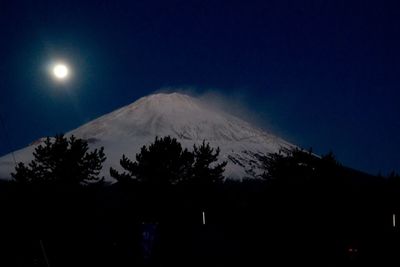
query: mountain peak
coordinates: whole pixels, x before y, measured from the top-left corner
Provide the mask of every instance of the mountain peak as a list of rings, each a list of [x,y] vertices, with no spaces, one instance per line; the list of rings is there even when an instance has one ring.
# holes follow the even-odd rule
[[[158,93],[143,97],[131,104],[125,107],[128,110],[145,109],[153,113],[158,113],[186,111],[199,111],[201,104],[197,99],[185,94],[177,93]]]
[[[159,100],[164,101],[170,99],[168,100],[180,101],[193,100],[194,98],[186,94],[177,92],[172,92],[166,93],[160,92],[162,93],[156,93],[148,95],[149,96],[142,97],[143,99],[147,99],[151,101],[154,100]]]
[[[143,97],[133,103],[112,112],[90,122],[72,131],[71,134],[84,138],[88,138],[92,137],[104,139],[113,139],[118,135],[121,139],[130,136],[159,136],[170,135],[174,137],[190,140],[205,140],[209,141],[213,140],[234,139],[246,138],[249,134],[240,135],[238,129],[228,129],[237,124],[241,124],[241,128],[245,128],[249,126],[247,123],[227,114],[215,110],[209,107],[203,102],[190,96],[178,93],[160,93]]]
[[[67,135],[74,135],[79,138],[88,140],[91,147],[104,146],[107,159],[104,165],[103,173],[107,178],[109,167],[119,168],[119,158],[124,154],[133,159],[141,146],[151,144],[156,136],[162,137],[167,135],[177,139],[184,147],[191,149],[194,144],[200,144],[204,141],[209,142],[212,147],[221,147],[220,159],[228,161],[227,169],[225,175],[231,177],[241,178],[261,173],[259,156],[266,153],[277,152],[283,147],[294,147],[291,144],[276,136],[262,130],[241,119],[211,107],[205,102],[197,98],[179,93],[158,93],[143,97],[133,103],[102,116],[71,131]],[[25,149],[16,152],[18,159],[27,162],[32,158],[33,150],[37,143]],[[7,155],[0,159],[0,176],[4,171],[1,166],[13,166],[11,156]]]

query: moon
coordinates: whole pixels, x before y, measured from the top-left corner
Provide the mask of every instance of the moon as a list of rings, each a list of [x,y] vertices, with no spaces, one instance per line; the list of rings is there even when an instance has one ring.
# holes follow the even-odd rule
[[[54,77],[58,79],[59,80],[64,80],[68,77],[69,71],[68,67],[64,64],[55,64],[52,71],[54,76]]]

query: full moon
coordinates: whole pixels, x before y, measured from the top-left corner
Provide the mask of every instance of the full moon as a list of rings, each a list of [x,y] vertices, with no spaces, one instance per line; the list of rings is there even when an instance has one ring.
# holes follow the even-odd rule
[[[63,64],[58,64],[53,67],[53,73],[56,78],[62,80],[66,79],[68,75],[69,71],[67,66]]]

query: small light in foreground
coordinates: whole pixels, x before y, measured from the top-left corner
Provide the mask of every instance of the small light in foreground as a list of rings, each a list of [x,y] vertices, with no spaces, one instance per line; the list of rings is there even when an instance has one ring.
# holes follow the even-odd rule
[[[356,253],[359,251],[357,250],[359,249],[355,248],[350,247],[348,250],[348,252],[352,253]]]
[[[202,215],[203,226],[204,225],[206,224],[205,217],[205,213],[203,210]]]
[[[396,226],[396,214],[393,214],[392,217],[392,223],[394,229]]]

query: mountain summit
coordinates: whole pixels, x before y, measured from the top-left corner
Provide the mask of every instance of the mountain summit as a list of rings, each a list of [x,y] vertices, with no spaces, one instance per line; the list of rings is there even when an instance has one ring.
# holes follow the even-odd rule
[[[258,157],[263,154],[279,151],[281,147],[289,148],[293,145],[274,135],[260,129],[243,120],[212,107],[202,100],[186,95],[178,93],[160,93],[143,97],[131,104],[102,116],[67,133],[66,135],[74,135],[79,138],[86,139],[92,147],[104,146],[107,159],[103,168],[103,174],[107,179],[109,167],[119,168],[119,161],[123,153],[134,160],[135,154],[139,151],[141,146],[151,144],[156,136],[162,137],[168,135],[177,139],[185,147],[191,149],[194,144],[199,144],[204,140],[214,147],[221,147],[220,159],[228,162],[225,173],[225,177],[236,178],[255,176],[261,172]],[[14,163],[10,154],[0,158],[0,177],[10,177],[9,173],[14,170]],[[34,149],[42,140],[42,138],[29,146],[15,152],[17,160],[27,162],[31,160]]]

